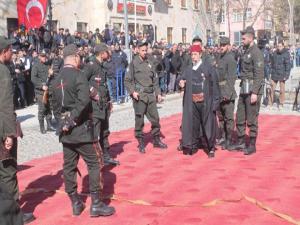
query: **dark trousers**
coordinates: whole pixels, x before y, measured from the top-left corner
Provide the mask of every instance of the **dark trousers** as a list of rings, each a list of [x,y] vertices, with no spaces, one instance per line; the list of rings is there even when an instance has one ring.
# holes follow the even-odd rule
[[[15,138],[11,152],[12,159],[8,159],[6,160],[0,161],[0,179],[6,186],[9,192],[14,198],[17,201],[19,198],[19,192],[17,176],[17,138]]]
[[[258,117],[260,108],[261,96],[262,95],[258,95],[257,101],[254,105],[250,103],[251,95],[240,95],[238,101],[238,106],[236,114],[236,120],[237,134],[238,138],[243,138],[245,135],[246,128],[246,124],[250,131],[249,134],[250,137],[257,137],[258,129]]]
[[[12,194],[11,196],[10,190],[4,182],[0,180],[0,224],[3,225],[23,225],[23,219],[21,211],[19,206],[17,202],[14,198]]]
[[[101,147],[103,151],[103,157],[106,158],[110,157],[109,152],[108,153],[110,146],[108,138],[110,134],[109,127],[109,115],[107,115],[105,119],[95,119],[94,121],[96,129],[94,129],[98,132],[99,138],[99,142]]]
[[[96,192],[101,190],[103,186],[101,180],[101,173],[100,171],[103,165],[102,158],[102,151],[100,145],[97,143],[89,143],[71,144],[63,143],[63,155],[64,159],[63,170],[65,185],[65,191],[69,194],[73,193],[77,191],[77,170],[78,172],[77,166],[79,158],[81,155],[87,166],[89,177],[89,188],[90,192]]]
[[[232,139],[232,135],[234,128],[234,108],[235,104],[234,101],[225,101],[220,104],[220,113],[221,117],[219,117],[219,121],[221,130],[224,135],[223,137],[227,140],[231,141]]]
[[[43,93],[41,92],[36,92],[36,96],[38,105],[38,120],[41,121],[39,120],[44,120],[45,116],[46,118],[47,119],[51,119],[52,117],[50,109],[50,105],[49,102],[46,104],[43,103]]]
[[[146,115],[147,119],[150,121],[151,125],[151,132],[153,136],[158,136],[160,135],[160,131],[159,116],[157,108],[155,96],[152,94],[147,97],[147,100],[144,101],[140,100],[138,101],[134,100],[133,105],[134,103],[135,119],[135,137],[139,139],[139,138],[143,138],[144,134],[143,135],[144,119],[144,115]]]

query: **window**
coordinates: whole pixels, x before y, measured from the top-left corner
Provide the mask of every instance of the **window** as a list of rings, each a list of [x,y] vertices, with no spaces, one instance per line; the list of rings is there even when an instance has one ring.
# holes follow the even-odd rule
[[[225,32],[219,32],[219,37],[224,37],[225,36]]]
[[[238,32],[234,32],[234,44],[238,46],[241,44],[241,34],[239,30]]]
[[[187,32],[187,28],[182,28],[182,43],[188,43],[186,42],[187,40],[187,35],[186,37]]]
[[[206,12],[209,13],[211,12],[210,4],[210,0],[206,0],[206,4],[205,2],[206,8]]]
[[[252,17],[252,12],[251,8],[247,8],[246,13],[246,20],[250,20]]]
[[[77,31],[80,32],[87,32],[87,23],[81,22],[77,22]]]
[[[219,11],[215,11],[215,19],[216,23],[224,23],[225,21],[225,15],[223,10]]]
[[[195,10],[199,10],[199,0],[194,0],[194,8]]]
[[[172,38],[172,34],[173,28],[172,27],[168,27],[167,30],[167,42],[171,44],[173,43]]]
[[[186,0],[181,0],[181,8],[187,8],[187,4]]]
[[[119,31],[120,33],[122,25],[121,23],[113,23],[113,27],[114,31],[118,31],[117,32]]]
[[[234,9],[233,12],[233,22],[239,22],[243,21],[243,14],[241,10]]]

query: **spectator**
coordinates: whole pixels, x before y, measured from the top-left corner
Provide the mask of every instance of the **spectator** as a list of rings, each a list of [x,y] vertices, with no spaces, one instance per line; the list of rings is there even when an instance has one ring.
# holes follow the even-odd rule
[[[274,100],[274,92],[276,88],[278,81],[280,85],[280,93],[279,104],[278,108],[282,110],[285,99],[285,81],[288,80],[290,73],[291,68],[290,59],[290,55],[287,48],[284,47],[284,43],[283,42],[279,42],[277,46],[277,50],[274,53],[272,58],[271,71],[272,69],[271,78],[271,93],[270,106],[273,106]]]

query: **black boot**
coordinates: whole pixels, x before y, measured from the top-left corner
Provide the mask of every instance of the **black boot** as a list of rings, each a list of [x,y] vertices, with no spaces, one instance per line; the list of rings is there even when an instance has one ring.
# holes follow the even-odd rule
[[[214,158],[215,156],[215,147],[213,147],[209,149],[208,154],[208,158]]]
[[[77,192],[73,192],[75,193],[69,194],[69,197],[72,203],[73,215],[77,216],[81,214],[85,207],[85,206]]]
[[[250,137],[250,140],[249,145],[244,151],[244,155],[250,155],[256,152],[256,137]]]
[[[115,209],[112,207],[107,206],[107,205],[100,200],[100,193],[98,192],[91,192],[91,199],[90,216],[92,217],[105,216],[109,216],[114,214],[115,213]]]
[[[43,134],[47,133],[46,132],[44,125],[44,120],[39,120],[40,130],[41,133]]]
[[[245,138],[243,137],[239,138],[238,137],[238,142],[236,144],[232,144],[228,146],[227,145],[227,150],[230,151],[243,151],[246,147],[245,142]]]
[[[144,139],[142,138],[138,138],[138,144],[139,142],[138,148],[140,153],[145,153],[145,148]]]
[[[153,143],[153,147],[156,148],[166,149],[167,147],[167,145],[162,142],[159,136],[155,136],[154,139]]]
[[[109,152],[110,151],[106,148],[103,149],[103,153],[104,165],[106,166],[111,165],[115,166],[120,165],[119,161],[115,160],[110,156]]]
[[[47,131],[56,131],[56,130],[55,126],[54,128],[51,122],[51,119],[46,119],[47,125]]]
[[[35,220],[36,219],[35,216],[31,213],[23,213],[23,222],[24,224],[28,224]]]

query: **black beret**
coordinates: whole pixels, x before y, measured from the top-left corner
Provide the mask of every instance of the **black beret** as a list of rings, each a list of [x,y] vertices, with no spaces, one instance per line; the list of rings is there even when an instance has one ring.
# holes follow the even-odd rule
[[[9,39],[3,36],[0,36],[0,50],[6,49],[6,48],[15,43],[15,40],[13,39]]]
[[[226,45],[230,44],[230,39],[227,37],[221,37],[220,40],[220,45]]]

